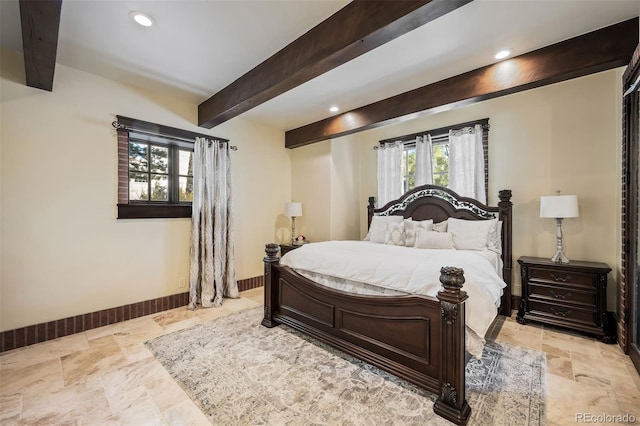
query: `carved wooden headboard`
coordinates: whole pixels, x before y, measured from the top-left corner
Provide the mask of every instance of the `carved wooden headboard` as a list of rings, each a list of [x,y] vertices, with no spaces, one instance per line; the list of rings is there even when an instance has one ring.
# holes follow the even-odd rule
[[[498,218],[502,223],[502,244],[503,278],[507,286],[503,294],[501,308],[501,315],[511,315],[512,256],[512,213],[511,190],[499,190],[500,201],[497,207],[490,207],[474,199],[460,196],[448,188],[434,185],[422,185],[406,193],[396,200],[391,201],[379,208],[375,208],[375,197],[369,197],[368,214],[368,226],[370,226],[373,215],[385,216],[396,215],[415,220],[423,220],[432,219],[436,224],[451,217],[460,219],[473,220],[486,220]]]

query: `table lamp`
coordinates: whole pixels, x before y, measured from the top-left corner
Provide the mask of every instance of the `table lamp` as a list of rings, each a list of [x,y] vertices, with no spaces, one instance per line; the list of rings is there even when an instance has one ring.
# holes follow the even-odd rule
[[[558,195],[552,196],[542,196],[540,199],[540,218],[556,218],[556,251],[551,260],[557,263],[569,263],[569,260],[563,252],[563,246],[562,223],[564,218],[573,218],[579,216],[578,201],[576,195],[560,195],[558,190]]]
[[[291,240],[291,244],[295,245],[298,244],[295,240],[295,218],[302,216],[302,207],[301,203],[297,202],[289,202],[285,204],[285,215],[291,218],[292,222]]]

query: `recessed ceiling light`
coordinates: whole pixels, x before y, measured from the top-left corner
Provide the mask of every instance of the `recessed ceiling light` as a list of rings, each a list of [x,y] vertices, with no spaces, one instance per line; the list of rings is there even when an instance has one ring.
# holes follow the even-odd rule
[[[501,59],[505,58],[510,55],[511,51],[509,50],[503,50],[499,52],[495,55],[496,60],[497,59]]]
[[[130,13],[130,15],[135,21],[137,23],[142,26],[147,27],[148,27],[152,26],[154,22],[152,18],[148,15],[140,12],[135,12],[135,11]]]
[[[333,106],[329,108],[330,112],[338,112],[339,110],[340,109],[336,106]]]

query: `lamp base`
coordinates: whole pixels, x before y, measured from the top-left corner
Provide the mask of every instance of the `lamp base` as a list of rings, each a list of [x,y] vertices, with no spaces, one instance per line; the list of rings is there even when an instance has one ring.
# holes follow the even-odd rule
[[[295,233],[295,216],[292,216],[291,218],[292,222],[291,239],[291,245],[295,245],[296,240]]]
[[[567,264],[570,262],[569,260],[564,253],[560,250],[559,250],[552,256],[551,261],[555,263]]]
[[[563,218],[556,218],[556,253],[552,256],[551,260],[556,263],[566,264],[569,263],[569,260],[563,252],[563,243],[562,224]]]

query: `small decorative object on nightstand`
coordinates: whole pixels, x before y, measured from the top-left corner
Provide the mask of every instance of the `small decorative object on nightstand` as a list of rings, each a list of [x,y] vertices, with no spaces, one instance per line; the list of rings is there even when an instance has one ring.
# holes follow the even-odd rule
[[[549,259],[530,257],[521,257],[518,261],[521,267],[522,297],[516,320],[521,324],[526,324],[529,320],[568,328],[596,335],[605,343],[616,343],[615,327],[611,327],[610,320],[606,310],[606,298],[607,274],[612,270],[604,263],[573,261],[566,263],[558,263]]]

